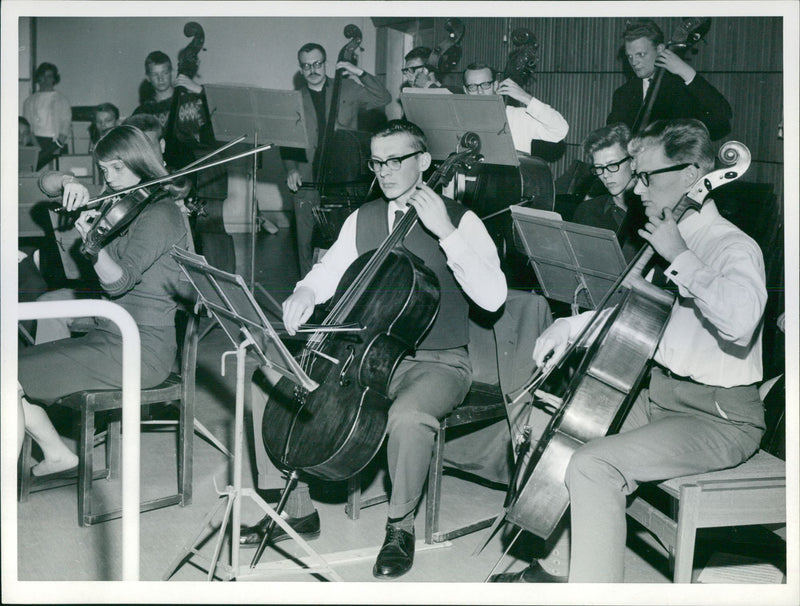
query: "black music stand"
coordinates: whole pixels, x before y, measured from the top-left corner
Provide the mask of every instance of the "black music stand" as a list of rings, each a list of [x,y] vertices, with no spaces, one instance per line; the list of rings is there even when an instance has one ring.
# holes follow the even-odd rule
[[[444,160],[458,145],[464,133],[473,132],[479,136],[481,143],[480,152],[485,163],[519,167],[519,160],[507,122],[504,103],[501,95],[456,95],[402,92],[400,98],[407,118],[422,129],[428,140],[429,152],[434,160]]]
[[[623,272],[627,265],[614,232],[610,230],[563,221],[557,213],[513,205],[510,209],[515,230],[521,243],[520,249],[530,260],[545,297],[571,304],[574,312],[579,308],[594,309]]]
[[[278,90],[231,84],[208,84],[204,87],[215,137],[219,141],[229,141],[245,133],[245,141],[257,147],[260,141],[270,140],[276,146],[307,148],[309,144],[301,93],[297,91]],[[254,155],[252,171],[252,195],[250,244],[249,283],[251,291],[255,292],[256,287],[272,304],[278,305],[265,289],[255,281],[255,244],[258,221],[258,202],[256,193],[257,173],[257,160]]]
[[[295,572],[315,574],[325,573],[335,580],[342,580],[323,558],[308,545],[285,520],[252,489],[241,487],[245,372],[247,349],[256,355],[261,363],[278,372],[309,391],[318,385],[308,377],[280,340],[250,292],[241,276],[228,273],[208,265],[204,257],[173,246],[172,255],[199,295],[197,306],[205,308],[218,322],[236,349],[222,354],[223,370],[226,356],[236,354],[237,366],[233,486],[228,485],[219,495],[225,497],[205,518],[198,534],[186,544],[170,565],[162,580],[168,580],[187,558],[193,555],[204,559],[197,550],[212,519],[225,507],[214,552],[208,566],[208,581],[213,580],[217,567],[229,519],[231,523],[231,565],[224,567],[228,580],[234,580]],[[306,552],[307,558],[302,561],[304,568],[287,569],[283,566],[260,565],[251,572],[243,572],[239,567],[241,497],[249,497]],[[270,359],[265,352],[267,345],[278,359]]]

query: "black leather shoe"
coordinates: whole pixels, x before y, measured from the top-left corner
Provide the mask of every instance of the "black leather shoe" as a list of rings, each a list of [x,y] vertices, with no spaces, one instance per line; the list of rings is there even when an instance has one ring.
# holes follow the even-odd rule
[[[373,570],[373,576],[377,578],[393,578],[401,576],[410,570],[413,564],[415,543],[414,533],[400,529],[387,523],[385,540],[376,560]]]
[[[569,579],[565,576],[561,576],[553,575],[547,572],[541,567],[536,560],[530,566],[520,571],[513,573],[504,573],[491,576],[489,582],[524,583],[566,583]]]
[[[316,509],[311,515],[295,518],[282,516],[295,531],[306,541],[316,539],[320,534],[321,528],[319,515]],[[257,547],[263,538],[267,527],[272,518],[267,515],[254,525],[241,527],[240,536],[240,546]],[[290,538],[287,532],[276,523],[269,542],[274,543]]]

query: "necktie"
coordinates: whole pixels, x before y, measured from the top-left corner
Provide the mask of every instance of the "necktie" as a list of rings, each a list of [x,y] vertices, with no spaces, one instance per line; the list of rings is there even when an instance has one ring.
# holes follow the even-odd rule
[[[393,225],[392,230],[396,229],[397,226],[400,221],[403,217],[405,213],[401,210],[396,210],[395,212],[394,221]]]

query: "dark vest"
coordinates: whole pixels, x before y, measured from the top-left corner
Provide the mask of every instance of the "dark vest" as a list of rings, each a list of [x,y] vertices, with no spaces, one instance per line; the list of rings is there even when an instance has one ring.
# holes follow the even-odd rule
[[[432,327],[419,346],[420,350],[448,349],[467,345],[469,340],[468,329],[468,302],[447,264],[445,255],[439,246],[438,240],[418,222],[404,240],[404,247],[424,261],[426,266],[435,273],[439,281],[441,295],[439,311]],[[356,236],[356,247],[359,255],[377,249],[389,234],[387,204],[386,200],[378,199],[365,204],[358,209]],[[445,200],[447,211],[453,224],[457,226],[467,209],[459,204]]]

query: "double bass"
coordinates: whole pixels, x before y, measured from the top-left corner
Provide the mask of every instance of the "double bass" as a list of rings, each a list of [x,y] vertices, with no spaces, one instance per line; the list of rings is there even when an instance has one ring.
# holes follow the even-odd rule
[[[674,295],[645,280],[643,274],[655,251],[647,243],[602,301],[590,322],[558,362],[547,373],[535,374],[524,390],[534,395],[534,405],[557,407],[541,439],[533,446],[529,435],[518,451],[517,466],[508,494],[505,520],[546,540],[557,526],[569,504],[569,496],[565,483],[565,473],[572,454],[585,443],[618,430],[635,399],[668,320],[674,303]],[[700,210],[709,191],[739,178],[750,165],[750,151],[742,144],[731,140],[720,149],[719,158],[727,166],[699,178],[672,211],[678,222],[689,209]],[[562,394],[549,394],[538,389],[554,372],[563,370],[576,357],[571,354],[580,354],[580,361]],[[617,302],[613,308],[608,305],[611,299]],[[590,336],[597,334],[596,338],[587,345]]]
[[[336,70],[333,82],[329,111],[321,144],[313,160],[313,172],[317,181],[305,183],[300,187],[318,190],[321,205],[313,210],[323,244],[329,244],[334,240],[345,218],[363,202],[369,193],[372,176],[367,167],[369,155],[369,134],[361,132],[336,128],[343,74],[341,70]],[[357,54],[363,35],[359,27],[349,23],[342,34],[349,40],[340,50],[337,60],[357,64]]]
[[[666,45],[667,49],[674,50],[681,56],[690,49],[696,52],[695,46],[709,30],[711,22],[710,18],[690,18],[683,21],[673,33]],[[632,127],[631,131],[635,136],[648,126],[654,104],[658,96],[664,73],[664,67],[657,67],[654,73],[652,82],[648,90],[647,98],[643,102]]]
[[[334,305],[322,323],[322,327],[358,323],[364,329],[355,333],[314,332],[298,356],[302,369],[320,386],[311,393],[283,377],[277,384],[264,411],[262,433],[267,454],[283,470],[302,471],[325,480],[344,480],[359,472],[374,457],[384,438],[391,401],[387,394],[393,373],[402,358],[420,342],[435,319],[439,306],[440,294],[437,276],[401,244],[418,222],[416,210],[411,206],[377,250],[362,254],[345,272],[333,301]],[[465,150],[453,153],[429,178],[428,185],[434,188],[449,180],[456,167],[478,161],[479,138],[468,132],[464,139]]]

